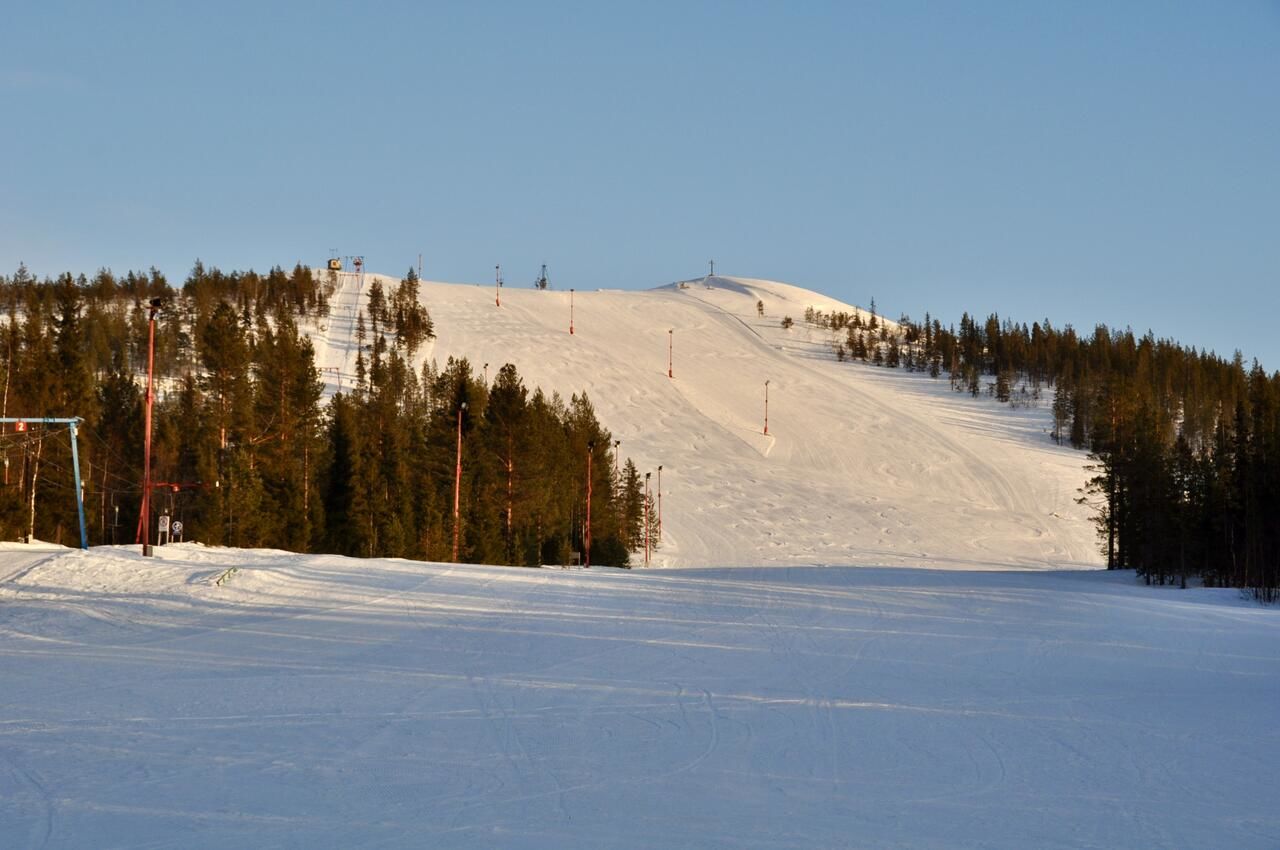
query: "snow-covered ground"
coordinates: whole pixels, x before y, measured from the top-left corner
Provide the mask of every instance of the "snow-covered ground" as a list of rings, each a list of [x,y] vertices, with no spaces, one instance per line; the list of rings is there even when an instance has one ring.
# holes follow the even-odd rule
[[[37,550],[8,543],[0,553],[0,846],[7,848],[395,847],[614,848],[693,847],[1273,848],[1280,845],[1280,809],[1274,804],[1280,754],[1280,616],[1227,590],[1142,588],[1130,573],[826,567],[564,571],[378,561],[170,545],[146,561],[132,548]]]
[[[0,543],[0,848],[489,847],[517,848],[790,847],[1257,847],[1280,847],[1280,615],[1226,590],[1143,588],[1131,574],[1099,571],[1089,513],[1074,501],[1086,477],[1084,456],[1048,441],[1048,409],[1016,409],[951,393],[945,380],[834,361],[829,332],[803,325],[804,309],[853,310],[797,286],[715,277],[647,292],[575,292],[572,336],[567,291],[504,290],[500,309],[489,286],[426,284],[421,291],[440,332],[422,358],[468,355],[478,372],[514,362],[527,383],[568,394],[584,389],[642,472],[663,465],[664,544],[653,570],[538,570],[168,546],[144,560],[132,546],[81,551]],[[328,319],[311,330],[330,395],[354,381],[354,324],[371,282],[343,275]],[[769,435],[763,433],[764,380],[769,380]]]
[[[645,291],[503,289],[501,307],[495,306],[494,285],[422,283],[420,293],[440,336],[418,353],[418,361],[466,355],[477,372],[493,377],[504,362],[513,362],[528,385],[569,394],[586,390],[603,421],[644,473],[662,465],[663,546],[654,557],[657,566],[696,566],[841,564],[1002,569],[1093,567],[1101,563],[1088,509],[1074,502],[1086,478],[1084,455],[1049,441],[1050,409],[1015,410],[985,398],[976,400],[951,392],[947,380],[835,360],[831,332],[804,326],[805,309],[852,312],[856,308],[794,285],[753,279],[716,277]],[[374,276],[343,275],[325,331],[314,336],[329,393],[352,386],[355,372],[354,324]],[[764,381],[769,381],[768,435],[764,434]],[[784,315],[797,322],[789,331],[780,326]],[[398,281],[380,277],[389,293]],[[572,298],[574,333],[569,332]]]

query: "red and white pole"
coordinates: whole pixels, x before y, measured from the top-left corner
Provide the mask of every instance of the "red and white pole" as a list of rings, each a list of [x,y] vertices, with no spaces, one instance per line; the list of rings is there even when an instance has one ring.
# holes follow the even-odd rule
[[[452,562],[458,562],[459,550],[460,515],[460,486],[461,464],[462,428],[462,417],[467,405],[465,401],[460,404],[457,414],[457,447],[455,473],[454,504],[453,509],[454,519],[452,553]]]
[[[766,380],[764,384],[764,434],[768,436],[768,392],[769,380]]]
[[[501,307],[500,296],[500,291],[502,284],[500,269],[500,265],[495,265],[495,300],[496,306]]]
[[[673,346],[673,329],[669,329],[669,351],[668,374],[668,378],[673,378],[672,362]]]
[[[574,333],[574,289],[570,288],[570,317],[569,332],[572,336]]]
[[[141,510],[142,552],[143,556],[151,556],[153,552],[149,536],[150,520],[152,414],[154,393],[153,388],[155,327],[156,314],[159,308],[159,299],[153,299],[150,304],[149,320],[148,375],[145,401],[144,428],[144,468]]]

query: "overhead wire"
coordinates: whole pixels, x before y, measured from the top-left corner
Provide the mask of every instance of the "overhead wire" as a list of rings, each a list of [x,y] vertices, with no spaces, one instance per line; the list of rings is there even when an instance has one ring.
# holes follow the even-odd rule
[[[106,474],[122,486],[110,487],[95,486],[86,474],[85,489],[100,493],[121,494],[135,494],[141,491],[141,483],[117,474],[107,469]],[[37,440],[52,438],[64,431],[70,433],[70,425],[52,427],[45,425],[43,432],[21,432],[26,439],[22,441],[25,446]],[[42,455],[39,460],[40,466],[46,470],[51,469],[68,477],[75,472],[47,455]],[[68,485],[54,477],[42,478],[42,486],[58,489],[70,489]],[[93,432],[81,429],[81,433],[91,434]]]
[[[115,460],[125,469],[132,469],[134,465],[119,455],[95,429],[83,429],[83,432],[93,440],[97,441],[97,445],[101,447],[107,457]],[[107,475],[137,491],[141,490],[141,480],[119,475],[113,472],[107,466]]]

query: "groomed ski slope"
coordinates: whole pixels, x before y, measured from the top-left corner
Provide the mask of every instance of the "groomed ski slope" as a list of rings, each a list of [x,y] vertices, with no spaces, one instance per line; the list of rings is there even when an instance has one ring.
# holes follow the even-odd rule
[[[170,546],[143,560],[134,547],[79,551],[0,545],[0,845],[9,848],[710,848],[1272,848],[1280,846],[1280,814],[1274,794],[1280,755],[1280,620],[1232,591],[1141,587],[1131,573],[820,567],[565,571],[434,564]]]
[[[804,308],[853,310],[814,293],[774,282],[716,278],[644,292],[575,292],[574,335],[568,335],[568,292],[504,291],[496,308],[491,287],[431,284],[421,288],[441,335],[419,358],[467,355],[478,370],[513,361],[529,386],[589,393],[601,417],[644,470],[663,464],[664,545],[654,562],[671,570],[522,569],[169,545],[144,560],[132,546],[74,550],[0,543],[0,848],[464,847],[1269,848],[1280,846],[1280,818],[1273,800],[1280,746],[1280,619],[1231,590],[1144,588],[1131,573],[1096,570],[1094,529],[1075,497],[1086,476],[1083,456],[1047,441],[1047,408],[1020,410],[951,393],[946,381],[833,360],[828,332],[803,327]],[[354,374],[354,325],[368,292],[345,275],[329,319],[312,332],[330,393],[349,387]],[[769,437],[763,435],[763,380],[770,380]],[[667,329],[674,329],[674,378],[667,378]]]
[[[805,565],[924,565],[934,568],[1034,569],[1097,566],[1100,560],[1088,509],[1074,502],[1086,478],[1084,454],[1052,444],[1048,437],[1050,390],[1039,409],[1014,410],[986,398],[976,400],[951,392],[947,380],[834,360],[831,332],[804,326],[805,308],[852,313],[855,308],[806,289],[772,281],[713,277],[646,291],[569,291],[504,288],[498,308],[493,285],[422,283],[420,293],[439,335],[418,354],[418,362],[467,356],[478,374],[514,362],[527,385],[568,395],[585,389],[603,421],[644,473],[663,465],[663,545],[653,557],[654,566]],[[352,386],[355,370],[354,315],[366,305],[372,275],[345,275],[333,298],[332,316],[314,338],[329,393]],[[764,434],[764,381],[769,380],[769,435]],[[789,331],[780,326],[784,315],[797,322]],[[382,277],[388,293],[398,281]],[[670,340],[673,377],[667,377]],[[569,332],[572,296],[574,334]]]

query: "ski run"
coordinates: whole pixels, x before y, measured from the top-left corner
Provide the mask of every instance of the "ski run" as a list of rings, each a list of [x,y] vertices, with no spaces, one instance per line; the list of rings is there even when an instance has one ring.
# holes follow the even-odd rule
[[[1279,846],[1280,617],[1229,589],[1143,587],[1130,572],[1101,570],[1089,508],[1076,502],[1088,459],[1047,439],[1048,405],[1017,409],[951,392],[947,380],[835,361],[829,332],[804,324],[804,311],[855,309],[785,283],[715,277],[643,292],[504,290],[498,308],[492,286],[422,285],[439,336],[418,357],[467,356],[476,370],[514,363],[529,387],[589,395],[602,421],[644,472],[663,466],[663,543],[648,570],[489,567],[170,545],[143,559],[136,546],[71,550],[39,544],[0,544],[0,848],[466,847],[1271,848]],[[369,278],[341,275],[328,319],[311,329],[328,394],[351,389],[355,326]]]

